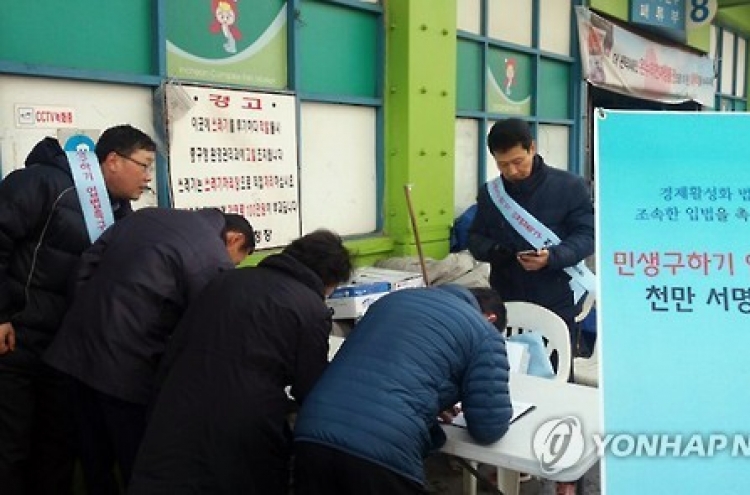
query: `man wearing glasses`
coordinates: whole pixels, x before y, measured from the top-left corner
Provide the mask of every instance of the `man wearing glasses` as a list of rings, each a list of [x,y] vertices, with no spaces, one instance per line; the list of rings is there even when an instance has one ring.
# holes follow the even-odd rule
[[[70,494],[73,468],[73,426],[68,399],[68,382],[42,362],[41,357],[59,328],[68,303],[68,283],[83,251],[91,244],[85,211],[76,190],[74,174],[66,154],[55,138],[45,138],[36,145],[26,159],[25,168],[10,173],[0,184],[0,477],[3,495],[48,494]],[[120,125],[104,130],[94,148],[109,198],[108,207],[115,222],[133,211],[129,202],[139,198],[151,180],[150,170],[155,159],[156,145],[148,135],[130,125]]]

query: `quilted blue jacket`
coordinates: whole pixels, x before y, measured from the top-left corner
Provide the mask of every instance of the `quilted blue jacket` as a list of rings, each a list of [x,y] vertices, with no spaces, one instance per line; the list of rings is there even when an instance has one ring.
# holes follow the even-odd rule
[[[322,444],[377,464],[420,483],[424,483],[423,459],[430,451],[441,446],[446,438],[436,421],[437,414],[461,400],[470,435],[478,442],[484,444],[495,442],[506,433],[512,411],[508,388],[508,364],[503,337],[482,315],[474,298],[468,290],[457,286],[443,286],[438,288],[408,289],[394,292],[377,301],[357,325],[304,403],[298,415],[295,430],[295,440]]]

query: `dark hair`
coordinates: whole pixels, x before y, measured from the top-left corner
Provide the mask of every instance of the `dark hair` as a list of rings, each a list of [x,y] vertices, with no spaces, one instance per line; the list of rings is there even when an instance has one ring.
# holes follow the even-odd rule
[[[152,138],[138,129],[129,125],[118,125],[107,129],[102,133],[96,144],[95,152],[101,164],[112,151],[122,156],[129,157],[137,150],[142,149],[149,151],[156,151],[156,144]]]
[[[504,302],[499,294],[491,288],[477,287],[467,289],[473,294],[479,305],[483,314],[492,314],[496,315],[496,320],[492,323],[500,332],[504,334],[507,323],[507,311]]]
[[[353,268],[349,251],[344,246],[340,236],[328,230],[320,229],[303,236],[290,243],[282,252],[293,257],[306,266],[319,276],[325,286],[334,286],[349,279]]]
[[[487,138],[487,143],[490,153],[501,152],[506,152],[519,145],[521,145],[525,150],[529,151],[533,142],[533,138],[529,124],[525,121],[517,118],[511,118],[496,122],[492,127]]]
[[[251,253],[254,251],[256,243],[254,230],[248,220],[243,215],[228,213],[223,213],[225,221],[225,226],[221,234],[222,239],[224,239],[227,232],[231,231],[243,234],[245,238],[242,248]]]

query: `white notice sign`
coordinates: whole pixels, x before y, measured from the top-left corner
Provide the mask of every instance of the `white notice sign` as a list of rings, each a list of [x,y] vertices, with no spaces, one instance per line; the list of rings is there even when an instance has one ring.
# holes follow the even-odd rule
[[[208,207],[217,207],[226,212],[240,214],[248,218],[256,232],[256,249],[262,249],[283,246],[300,235],[298,172],[297,166],[295,100],[293,96],[224,89],[184,86],[166,86],[166,100],[177,97],[177,92],[185,92],[194,103],[189,110],[178,115],[168,114],[170,145],[170,169],[171,187],[174,207],[193,209]]]

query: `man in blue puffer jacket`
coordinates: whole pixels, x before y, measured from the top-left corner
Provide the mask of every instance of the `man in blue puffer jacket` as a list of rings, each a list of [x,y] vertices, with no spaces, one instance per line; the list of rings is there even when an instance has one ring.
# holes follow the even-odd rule
[[[437,421],[439,414],[461,401],[469,433],[478,443],[487,444],[499,440],[507,431],[512,410],[508,387],[508,364],[504,341],[499,329],[504,329],[506,317],[503,301],[492,289],[466,289],[456,286],[442,286],[437,288],[411,289],[394,292],[378,300],[357,325],[302,406],[295,427],[295,487],[297,495],[376,494],[425,494],[423,458],[444,443],[445,437]]]

